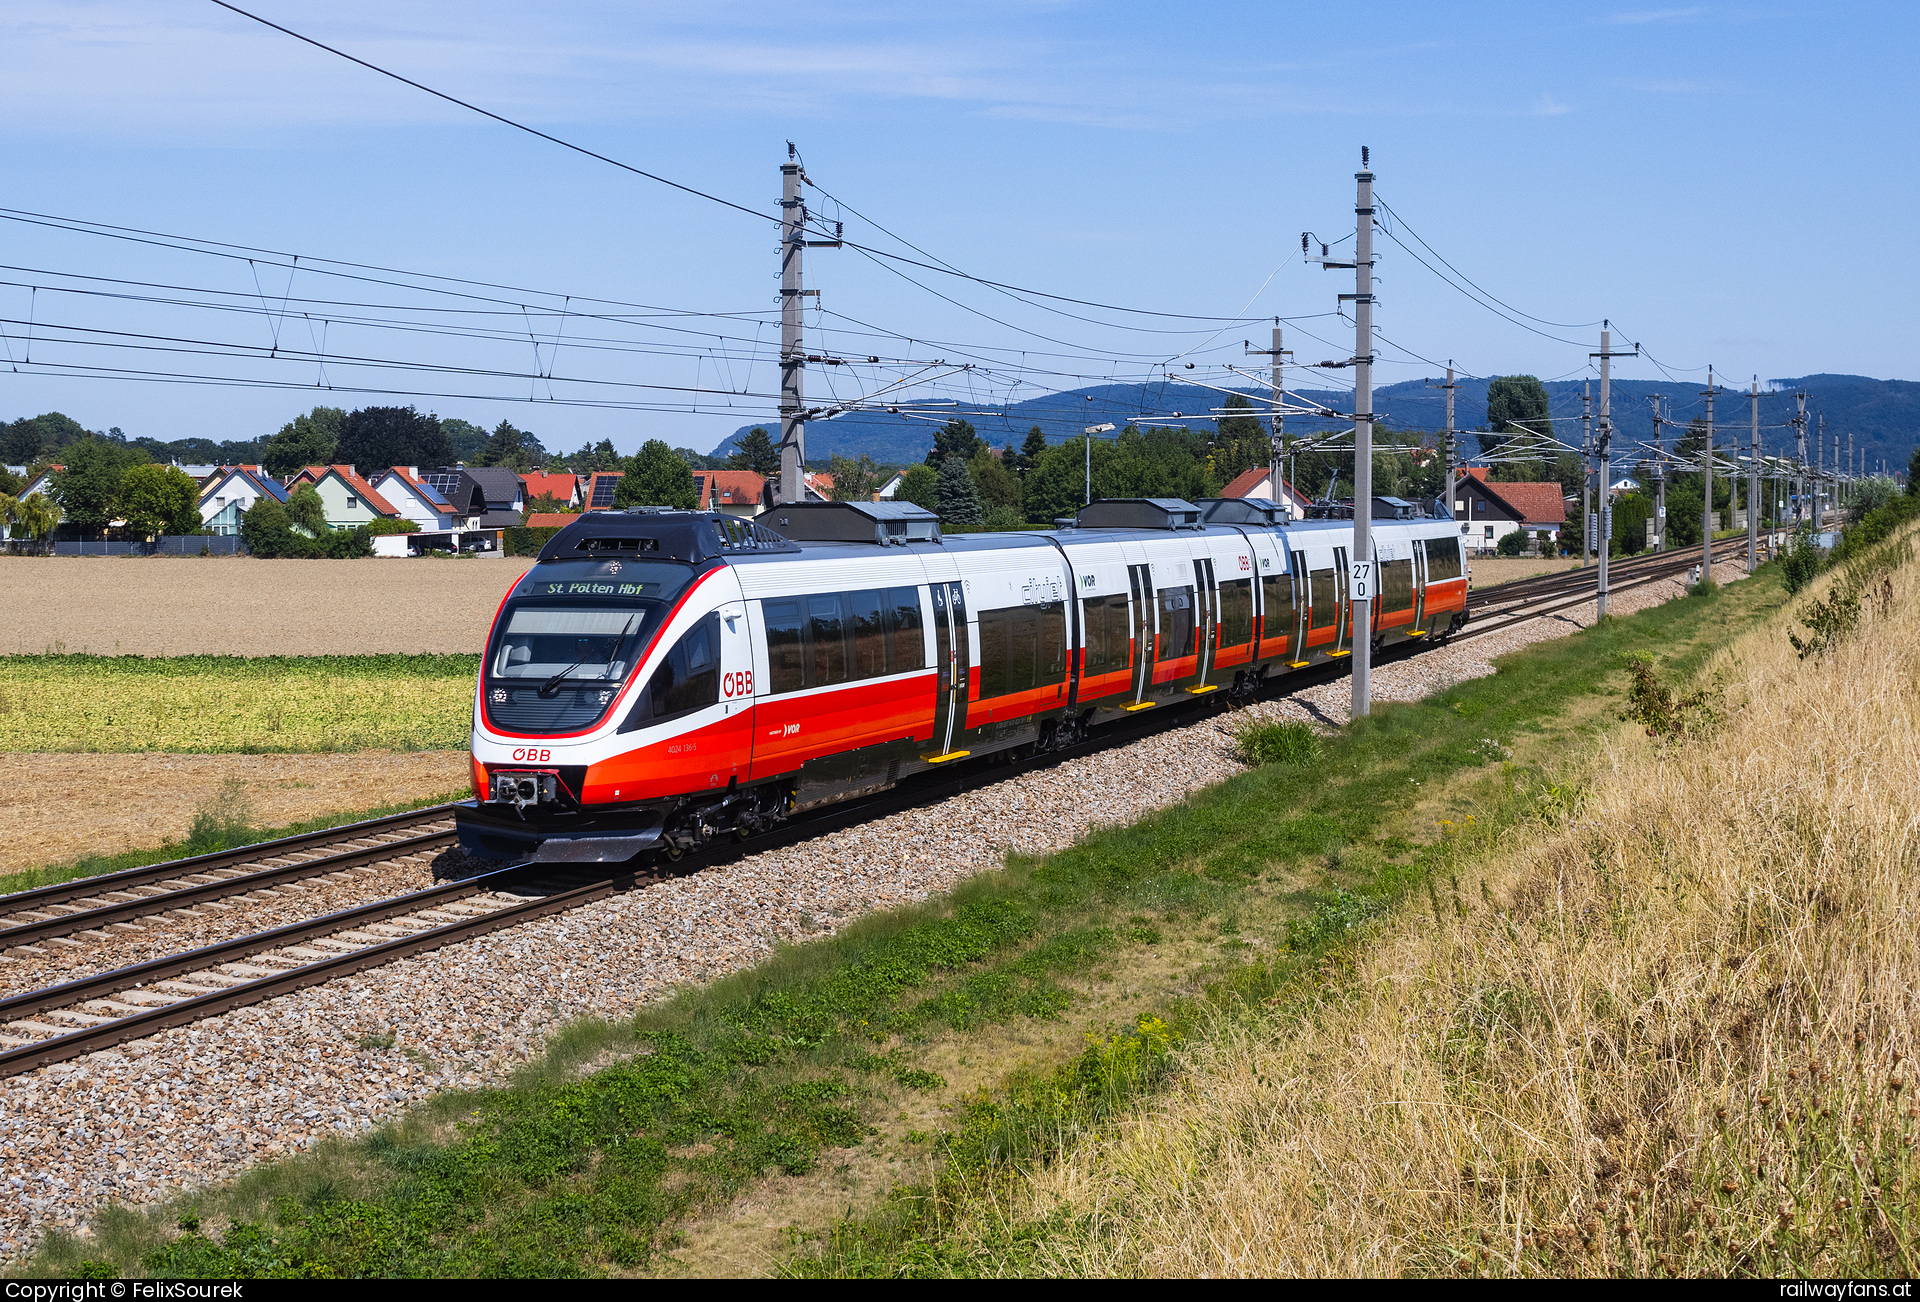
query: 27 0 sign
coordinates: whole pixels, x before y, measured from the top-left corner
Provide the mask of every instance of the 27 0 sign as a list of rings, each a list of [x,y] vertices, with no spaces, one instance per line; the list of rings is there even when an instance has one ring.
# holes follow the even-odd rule
[[[753,678],[752,671],[731,672],[722,675],[722,685],[723,695],[729,698],[751,696],[753,692]]]

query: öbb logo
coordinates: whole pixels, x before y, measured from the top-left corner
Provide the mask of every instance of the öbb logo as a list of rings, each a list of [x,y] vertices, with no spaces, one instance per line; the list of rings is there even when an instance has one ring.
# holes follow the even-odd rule
[[[722,677],[723,694],[729,698],[753,695],[753,676],[750,670],[746,671],[725,673]]]
[[[549,749],[527,747],[513,749],[511,756],[512,760],[524,762],[550,762],[551,754]]]

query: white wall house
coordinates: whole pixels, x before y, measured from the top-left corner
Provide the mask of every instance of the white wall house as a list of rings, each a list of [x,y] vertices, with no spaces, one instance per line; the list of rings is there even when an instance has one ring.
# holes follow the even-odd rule
[[[392,467],[373,479],[372,486],[391,505],[401,518],[413,521],[424,531],[441,531],[464,527],[465,520],[439,491],[419,477],[417,467]]]
[[[221,537],[238,534],[241,516],[263,496],[272,496],[284,504],[287,498],[286,489],[255,467],[221,467],[203,484],[199,504],[203,525]]]

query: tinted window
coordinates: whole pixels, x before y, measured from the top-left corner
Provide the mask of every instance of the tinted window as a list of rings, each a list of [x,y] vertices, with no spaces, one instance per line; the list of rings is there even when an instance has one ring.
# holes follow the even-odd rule
[[[1065,603],[1055,603],[982,611],[977,618],[980,640],[980,699],[1003,696],[1065,681]]]
[[[1448,537],[1427,539],[1425,543],[1428,565],[1428,582],[1437,582],[1461,577],[1462,571],[1461,552],[1458,537]]]
[[[1413,580],[1413,564],[1411,559],[1385,561],[1381,562],[1381,597],[1384,610],[1398,612],[1412,609],[1414,603]]]
[[[1336,572],[1332,569],[1310,571],[1310,614],[1309,627],[1315,629],[1333,627],[1337,621],[1338,611]]]
[[[1128,621],[1129,603],[1125,594],[1113,594],[1108,596],[1087,598],[1082,601],[1086,651],[1085,674],[1099,674],[1125,669],[1130,661],[1130,630]]]
[[[628,719],[627,728],[672,718],[719,702],[720,621],[718,614],[709,614],[678,640],[654,672],[645,693]]]
[[[1194,599],[1194,588],[1190,585],[1160,589],[1158,593],[1160,608],[1160,628],[1159,659],[1164,660],[1197,654]]]
[[[794,599],[763,602],[769,657],[770,692],[776,693],[799,690],[805,686],[805,670],[806,662],[805,631],[800,602]]]
[[[1220,583],[1219,645],[1226,647],[1240,646],[1250,641],[1252,634],[1253,612],[1252,579],[1239,579]]]
[[[1288,575],[1268,575],[1261,576],[1264,610],[1263,634],[1266,639],[1290,638],[1294,631],[1296,618],[1293,600],[1292,576]]]
[[[838,594],[809,596],[806,600],[809,623],[809,639],[811,654],[809,686],[819,686],[848,681],[846,629],[842,611],[842,597]]]
[[[923,668],[925,664],[925,651],[919,590],[911,586],[886,590],[887,603],[890,609],[890,672],[902,672]]]
[[[886,590],[865,590],[848,594],[846,600],[852,644],[852,678],[867,678],[883,676],[887,672],[886,653],[887,631],[885,613]]]

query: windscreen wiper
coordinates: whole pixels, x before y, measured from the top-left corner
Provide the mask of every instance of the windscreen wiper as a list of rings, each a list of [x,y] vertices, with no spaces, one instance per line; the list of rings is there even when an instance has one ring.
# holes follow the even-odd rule
[[[538,691],[539,697],[546,699],[556,694],[562,682],[576,669],[587,661],[582,659],[569,666],[546,681]],[[616,639],[615,645],[609,655],[607,665],[597,677],[604,679],[611,669],[614,655],[618,654],[619,648],[632,628],[634,620],[638,618],[642,612],[637,611],[630,615]]]

